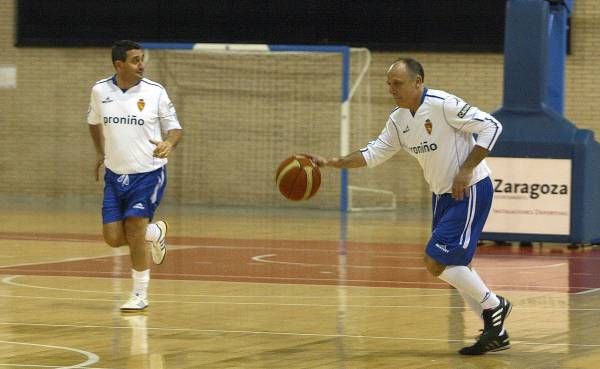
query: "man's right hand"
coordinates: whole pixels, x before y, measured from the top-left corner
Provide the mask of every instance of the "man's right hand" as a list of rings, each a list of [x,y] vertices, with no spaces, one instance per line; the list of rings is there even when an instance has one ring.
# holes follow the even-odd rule
[[[328,166],[331,160],[329,160],[323,157],[316,155],[312,154],[302,153],[303,154],[298,154],[308,158],[316,165],[319,167],[323,167]]]

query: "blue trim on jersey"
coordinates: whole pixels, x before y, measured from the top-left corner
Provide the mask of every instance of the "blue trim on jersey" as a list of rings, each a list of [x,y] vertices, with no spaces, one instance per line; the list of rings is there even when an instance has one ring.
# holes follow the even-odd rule
[[[436,98],[438,99],[445,100],[445,98],[433,95],[425,95],[428,97]]]
[[[421,98],[419,106],[423,104],[425,100],[425,98],[427,95],[428,88],[426,87],[425,87],[422,95]]]
[[[113,77],[108,77],[110,78],[107,78],[103,80],[101,80],[95,83],[96,85],[98,84],[105,83],[111,81]]]
[[[500,123],[496,121],[496,120],[488,118],[485,118],[485,120],[488,120],[493,123],[495,127],[495,131],[493,136],[488,147],[488,149],[489,149],[494,146],[496,141],[499,136],[499,132],[498,134],[499,129],[498,124]]]
[[[110,78],[110,79],[116,87],[120,89],[123,93],[127,92],[128,90],[129,89],[138,85],[143,80],[137,81],[139,82],[129,88],[125,89],[120,88],[117,83],[116,78],[116,74]]]
[[[146,80],[142,80],[140,81],[150,85],[156,86],[164,90],[164,87],[156,83],[153,83]]]

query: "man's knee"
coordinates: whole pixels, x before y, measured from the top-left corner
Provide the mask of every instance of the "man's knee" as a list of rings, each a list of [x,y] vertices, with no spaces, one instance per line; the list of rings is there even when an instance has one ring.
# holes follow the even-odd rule
[[[103,236],[105,241],[109,246],[114,247],[119,247],[125,245],[126,243],[125,239],[120,235],[118,235],[111,233],[104,232]]]
[[[125,231],[125,235],[130,245],[137,242],[143,241],[145,240],[146,230],[148,224],[148,220],[144,218],[132,217],[126,220],[124,224]]]
[[[109,246],[114,247],[118,247],[126,245],[127,241],[124,234],[123,227],[121,222],[115,222],[113,223],[104,224],[103,229],[103,236],[104,240]]]
[[[427,269],[433,276],[438,277],[444,270],[446,266],[446,265],[441,264],[429,256],[429,255],[425,254],[424,257],[424,263]]]

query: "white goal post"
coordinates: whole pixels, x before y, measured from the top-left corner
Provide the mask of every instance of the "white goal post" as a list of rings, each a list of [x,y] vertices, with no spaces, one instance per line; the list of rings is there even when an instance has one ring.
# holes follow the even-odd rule
[[[339,154],[343,156],[351,152],[351,128],[350,130],[352,100],[358,88],[364,83],[370,83],[366,79],[370,67],[371,57],[369,50],[364,48],[352,48],[344,46],[290,45],[244,44],[179,43],[141,43],[146,53],[146,61],[151,60],[151,50],[184,51],[188,52],[209,54],[213,53],[237,55],[250,55],[260,53],[278,53],[301,54],[309,53],[322,54],[340,54],[341,64],[338,70],[341,76],[339,90]],[[340,211],[396,210],[396,195],[391,191],[350,185],[348,170],[344,169],[340,173],[339,207]],[[378,201],[376,206],[362,206],[357,204],[356,198],[364,195],[384,197],[383,201]],[[363,62],[351,74],[351,57],[355,53],[360,53]],[[167,65],[165,73],[173,73]],[[329,138],[324,135],[320,141],[325,141]],[[207,198],[205,193],[197,198]],[[214,189],[215,197],[220,197]],[[243,198],[240,202],[244,203],[247,199]],[[217,199],[212,202],[218,204]],[[202,120],[197,123],[202,125]],[[223,94],[226,99],[227,94]],[[232,199],[233,203],[237,199]]]

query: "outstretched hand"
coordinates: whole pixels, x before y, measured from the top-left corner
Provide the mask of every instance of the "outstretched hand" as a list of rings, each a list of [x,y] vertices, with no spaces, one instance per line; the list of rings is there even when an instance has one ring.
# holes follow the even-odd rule
[[[153,152],[153,156],[159,158],[165,158],[169,155],[172,150],[173,146],[172,145],[169,141],[159,141],[150,139],[149,141],[156,146],[155,150]]]
[[[310,159],[313,163],[319,167],[331,166],[332,167],[338,167],[337,164],[340,161],[338,157],[327,159],[327,158],[312,154],[302,153],[303,154],[298,154],[304,156]]]

